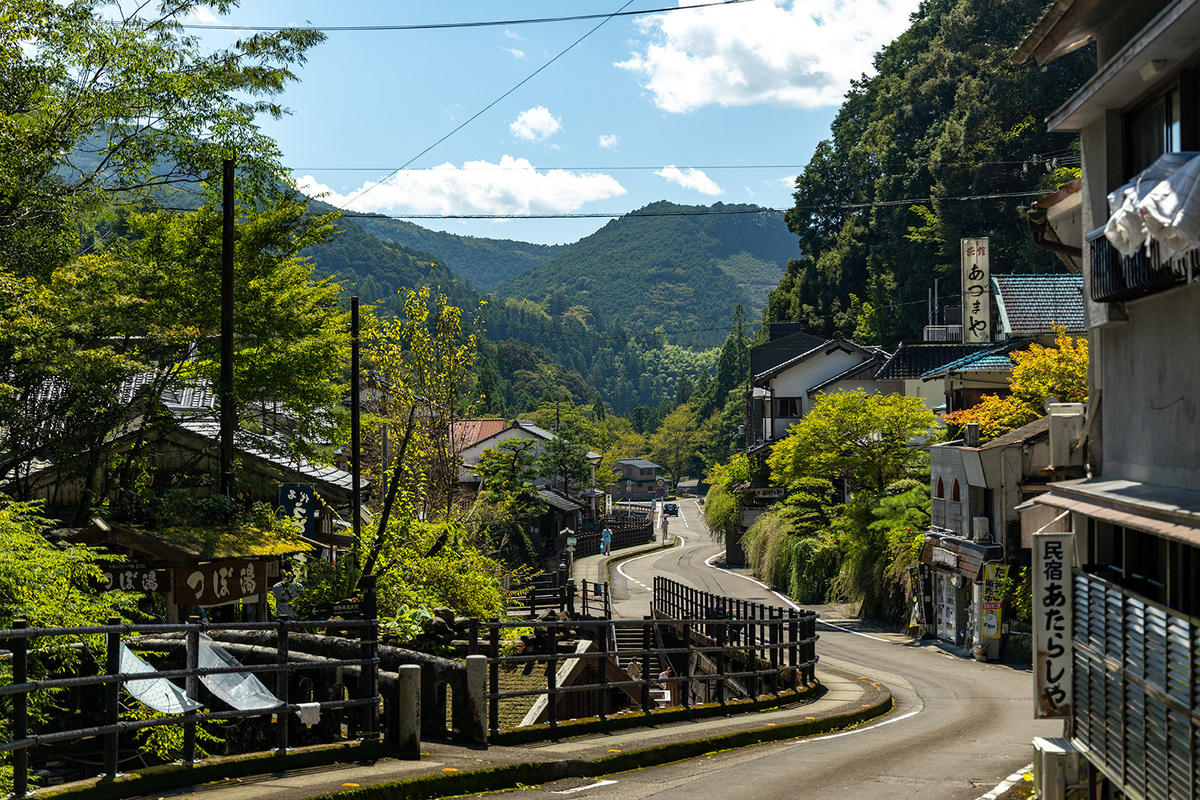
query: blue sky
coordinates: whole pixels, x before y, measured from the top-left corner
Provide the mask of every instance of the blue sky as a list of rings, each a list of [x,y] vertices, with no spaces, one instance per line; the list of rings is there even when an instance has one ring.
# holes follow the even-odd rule
[[[281,99],[293,113],[279,121],[263,120],[263,128],[279,142],[286,164],[303,189],[344,208],[390,214],[508,214],[623,213],[660,199],[686,204],[751,203],[783,209],[791,204],[790,180],[825,135],[851,79],[870,69],[872,53],[904,30],[917,0],[752,0],[739,4],[612,19],[482,115],[398,173],[390,174],[529,76],[598,24],[597,20],[438,30],[328,33]],[[407,25],[610,13],[622,8],[621,2],[426,2],[328,2],[249,0],[228,16],[196,15],[195,22],[235,25]],[[415,219],[418,225],[465,234],[548,243],[572,242],[605,225],[606,219],[492,220]],[[245,32],[192,30],[216,47]],[[627,11],[670,6],[669,0],[633,0]]]

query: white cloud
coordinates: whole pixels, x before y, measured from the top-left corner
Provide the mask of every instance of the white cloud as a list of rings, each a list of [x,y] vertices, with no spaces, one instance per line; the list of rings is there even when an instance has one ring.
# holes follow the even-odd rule
[[[619,138],[617,135],[607,134],[603,134],[598,137],[598,144],[601,148],[608,149],[615,149],[619,143]]]
[[[546,107],[538,106],[527,110],[520,113],[515,121],[510,124],[510,130],[516,137],[529,141],[542,141],[562,129],[561,118],[554,117]]]
[[[658,107],[673,114],[687,112],[707,105],[740,106],[767,104],[809,108],[840,105],[852,79],[871,72],[874,53],[909,27],[909,15],[916,9],[920,0],[774,0],[770,3],[744,3],[731,8],[711,7],[646,19],[639,23],[654,40],[632,53],[630,58],[615,65],[638,74]]]
[[[527,56],[524,51],[518,48],[512,48],[502,47],[502,49],[511,54],[514,58],[519,59],[523,59]]]
[[[207,6],[196,6],[190,9],[184,20],[186,22],[209,25],[219,25],[228,26],[228,22],[219,18]]]
[[[799,176],[797,175],[789,175],[777,179],[779,185],[785,188],[792,190],[796,189],[796,181]]]
[[[675,165],[669,165],[654,174],[688,189],[692,189],[707,195],[713,196],[721,194],[725,191],[702,171],[693,167],[681,172]]]
[[[467,162],[460,168],[448,163],[430,169],[402,171],[378,183],[368,182],[350,194],[337,193],[308,174],[297,179],[298,189],[310,196],[324,195],[324,201],[354,211],[384,213],[457,214],[524,214],[573,212],[588,202],[616,197],[626,193],[626,189],[612,176],[601,173],[580,173],[557,169],[539,173],[528,160],[504,155],[498,164],[481,161]]]
[[[506,29],[503,31],[503,35],[508,38],[519,41],[526,41],[526,39],[510,29]]]

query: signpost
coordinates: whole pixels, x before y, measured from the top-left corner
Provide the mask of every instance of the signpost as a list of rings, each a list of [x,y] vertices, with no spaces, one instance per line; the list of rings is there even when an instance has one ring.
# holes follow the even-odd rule
[[[1032,593],[1034,654],[1033,658],[1035,718],[1069,718],[1071,714],[1073,649],[1072,644],[1073,623],[1072,596],[1073,533],[1035,533],[1032,537]]]
[[[657,478],[655,483],[656,487],[656,496],[659,498],[663,498],[666,492],[666,483],[664,478],[660,477]]]

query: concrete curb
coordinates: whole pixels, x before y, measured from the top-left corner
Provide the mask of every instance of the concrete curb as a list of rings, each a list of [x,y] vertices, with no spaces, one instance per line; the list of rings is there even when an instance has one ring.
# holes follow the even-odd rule
[[[674,742],[626,752],[616,753],[595,759],[570,758],[540,762],[526,762],[479,770],[451,772],[439,775],[423,776],[319,796],[316,800],[331,800],[335,797],[368,800],[431,800],[435,798],[510,789],[520,784],[531,785],[569,778],[595,778],[636,769],[658,766],[721,751],[788,739],[805,737],[853,727],[889,712],[895,706],[889,689],[866,679],[860,679],[865,693],[875,693],[874,699],[856,711],[681,742]]]
[[[614,564],[619,564],[627,560],[670,549],[677,546],[679,536],[673,533],[672,541],[667,544],[658,544],[657,546],[622,554],[613,554],[604,562],[605,581],[611,583],[611,569]]]

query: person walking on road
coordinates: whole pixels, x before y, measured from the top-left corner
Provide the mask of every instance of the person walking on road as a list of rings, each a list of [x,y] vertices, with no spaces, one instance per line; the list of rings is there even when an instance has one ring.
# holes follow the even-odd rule
[[[662,535],[663,542],[667,542],[668,530],[668,519],[664,512],[660,517],[660,524]]]
[[[612,531],[606,526],[602,531],[601,535],[602,553],[609,556],[611,549]]]

